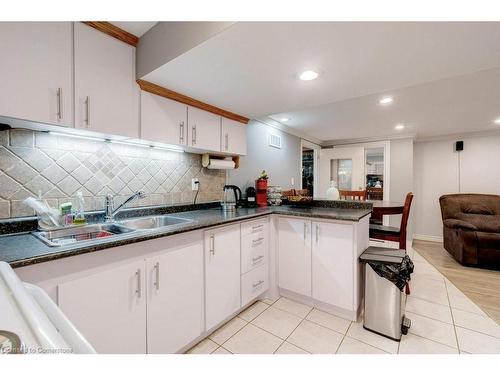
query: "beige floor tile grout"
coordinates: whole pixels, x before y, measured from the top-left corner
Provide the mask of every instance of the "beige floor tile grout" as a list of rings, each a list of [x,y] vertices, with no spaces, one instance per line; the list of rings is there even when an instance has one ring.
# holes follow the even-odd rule
[[[455,341],[457,345],[457,349],[460,354],[460,346],[457,333],[456,331],[456,327],[450,300],[449,295],[448,287],[446,282],[446,278],[441,272],[437,271],[443,275],[443,281],[445,285],[446,295],[448,302],[448,308],[449,308],[452,319],[453,331],[454,331]],[[418,253],[414,248],[413,251]],[[419,254],[422,258],[424,257],[420,254]],[[448,346],[449,345],[443,344],[444,345]],[[444,324],[448,324],[450,323],[446,323]],[[430,340],[433,341],[435,340]]]
[[[349,325],[346,331],[343,335],[341,342],[340,341],[339,345],[336,350],[335,354],[338,354],[338,352],[347,335],[347,333],[351,327],[353,322],[351,321],[349,324]]]
[[[352,323],[352,321],[349,321],[349,325],[346,331],[345,332],[341,332],[333,329],[329,327],[325,326],[320,323],[317,322],[307,318],[313,312],[315,308],[313,307],[306,317],[302,319],[322,327],[343,335],[347,335],[346,334],[350,327]],[[322,312],[333,316],[339,318],[346,320],[348,320],[338,316],[319,309],[315,309]]]
[[[287,343],[293,345],[308,353],[311,353],[299,345],[288,341],[293,334],[304,321],[314,324],[322,328],[343,336],[334,354],[338,354],[341,347],[347,337],[351,339],[387,353],[390,354],[384,350],[357,338],[348,336],[348,333],[354,323],[350,321],[346,331],[343,333],[309,319],[315,308],[308,305],[309,310],[304,317],[279,307],[275,305],[280,299],[285,297],[281,296],[272,302],[262,300],[258,300],[266,305],[264,309],[249,321],[237,316],[246,323],[228,338],[220,345],[216,343],[217,347],[211,354],[221,348],[233,353],[224,346],[228,341],[249,325],[259,329],[282,341],[273,353],[274,354]],[[456,323],[453,311],[454,309],[486,318],[484,315],[454,307],[451,304],[449,284],[455,286],[440,270],[433,266],[442,277],[440,279],[429,277],[426,275],[414,275],[416,280],[422,280],[431,281],[437,283],[442,282],[445,286],[448,305],[429,300],[418,296],[411,295],[412,298],[430,303],[448,307],[453,322],[447,322],[414,312],[411,313],[443,324],[452,325],[457,347],[453,347],[449,345],[415,333],[410,330],[410,334],[430,341],[458,351],[460,353],[466,353],[460,347],[457,331],[457,327],[473,332],[494,338],[496,337],[483,332],[480,332],[470,328],[461,326]],[[300,318],[300,320],[296,327],[284,339],[260,327],[253,323],[256,319],[267,311],[271,307]],[[414,248],[414,252],[420,256],[419,260],[414,260],[417,264],[423,264],[432,265],[419,253]],[[400,354],[401,346],[401,340],[398,344],[396,353]],[[336,317],[337,316],[317,308],[317,310]],[[473,302],[468,296],[464,296]],[[291,301],[297,302],[292,299]]]
[[[239,318],[240,319],[246,323],[239,329],[229,337],[220,344],[220,346],[222,346],[230,339],[243,329],[246,325],[250,324],[250,323],[243,319]],[[237,317],[236,315],[235,317],[231,319],[223,325],[213,332],[215,332],[219,329],[225,326],[228,322]],[[225,348],[224,348],[224,349],[228,350]],[[212,339],[211,341],[213,341]]]

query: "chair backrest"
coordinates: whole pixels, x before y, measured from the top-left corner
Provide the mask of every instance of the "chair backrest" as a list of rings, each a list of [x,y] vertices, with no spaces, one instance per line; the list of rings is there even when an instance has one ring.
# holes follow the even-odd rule
[[[400,227],[400,248],[405,249],[406,249],[406,245],[407,225],[408,221],[410,212],[411,204],[414,196],[412,192],[409,192],[406,196],[403,209]]]
[[[349,198],[353,200],[366,200],[367,195],[366,190],[359,191],[339,190],[339,195],[340,199],[345,199]]]

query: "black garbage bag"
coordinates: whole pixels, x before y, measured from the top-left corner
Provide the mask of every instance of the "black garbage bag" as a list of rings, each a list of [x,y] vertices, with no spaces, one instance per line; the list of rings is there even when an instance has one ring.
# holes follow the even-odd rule
[[[414,265],[412,261],[408,255],[405,255],[402,259],[402,263],[386,263],[372,262],[368,261],[372,269],[380,276],[390,281],[398,287],[402,292],[405,287],[407,283],[411,280],[411,276],[410,276],[414,269]]]

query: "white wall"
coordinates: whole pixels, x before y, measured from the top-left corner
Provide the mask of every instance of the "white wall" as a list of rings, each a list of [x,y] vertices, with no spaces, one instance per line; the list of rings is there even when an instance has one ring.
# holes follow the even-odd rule
[[[352,190],[357,190],[362,189],[365,185],[365,178],[364,173],[365,169],[364,152],[364,147],[355,146],[351,147],[341,146],[337,146],[333,148],[323,149],[320,151],[319,172],[320,177],[318,197],[326,197],[326,190],[330,187],[331,173],[331,159],[352,159]]]
[[[286,133],[280,130],[257,121],[251,120],[247,126],[247,155],[240,158],[240,168],[227,171],[227,183],[236,185],[240,187],[244,194],[244,189],[249,186],[254,186],[255,180],[264,168],[269,176],[269,185],[277,185],[283,188],[295,188],[300,189],[301,185],[301,173],[300,168],[302,155],[300,138]],[[269,138],[270,134],[275,134],[281,136],[282,140],[282,148],[280,149],[269,146]],[[291,179],[294,178],[294,186],[291,186]]]
[[[466,137],[459,138],[464,141],[464,151],[458,153],[453,150],[456,139],[423,142],[415,144],[414,153],[415,213],[414,234],[418,236],[442,238],[442,225],[439,201],[439,197],[444,194],[463,192],[500,194],[500,136],[496,136]]]
[[[413,148],[413,139],[406,139],[390,140],[390,183],[390,194],[389,201],[404,202],[407,193],[413,191],[414,187],[413,172],[413,161],[414,157]],[[412,223],[415,217],[414,206],[412,203],[412,208],[410,211],[410,218],[407,230],[408,238],[412,238]],[[389,218],[389,225],[399,227],[401,219],[401,215],[391,215]]]

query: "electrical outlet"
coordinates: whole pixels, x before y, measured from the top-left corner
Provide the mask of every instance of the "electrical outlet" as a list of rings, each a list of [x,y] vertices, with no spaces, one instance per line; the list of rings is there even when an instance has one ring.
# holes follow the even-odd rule
[[[199,180],[197,178],[193,178],[192,181],[192,191],[198,191],[199,189]]]
[[[293,176],[291,179],[291,186],[294,186],[294,181],[295,183]]]

